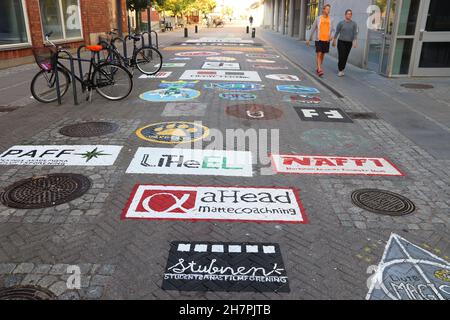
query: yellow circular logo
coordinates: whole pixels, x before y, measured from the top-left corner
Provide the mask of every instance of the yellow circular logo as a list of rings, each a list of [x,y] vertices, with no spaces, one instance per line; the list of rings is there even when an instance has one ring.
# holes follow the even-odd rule
[[[209,128],[208,128],[197,123],[176,121],[177,122],[165,122],[148,125],[137,130],[136,135],[143,140],[160,143],[169,144],[173,144],[186,143],[205,138],[209,135]]]
[[[450,282],[450,272],[449,270],[445,270],[441,269],[443,270],[439,270],[434,273],[434,276],[439,279],[446,282]]]

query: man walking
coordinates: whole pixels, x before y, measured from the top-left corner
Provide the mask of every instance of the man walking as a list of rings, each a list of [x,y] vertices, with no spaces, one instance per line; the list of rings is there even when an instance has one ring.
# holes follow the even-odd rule
[[[322,15],[316,18],[311,28],[310,36],[308,41],[306,41],[306,45],[310,47],[310,41],[314,38],[315,42],[316,54],[316,59],[317,67],[316,72],[321,78],[324,74],[322,67],[323,62],[325,57],[325,54],[329,52],[330,44],[334,30],[334,24],[333,19],[329,16],[331,8],[330,4],[326,4],[322,10]]]
[[[252,15],[250,15],[249,19],[249,23],[252,28],[253,21],[254,19]]]
[[[348,9],[345,13],[345,19],[337,24],[335,35],[333,39],[333,47],[336,47],[336,39],[338,39],[337,47],[338,51],[338,71],[339,69],[338,76],[340,77],[344,76],[344,72],[352,47],[355,48],[357,47],[357,42],[358,28],[356,23],[352,19],[352,10]]]

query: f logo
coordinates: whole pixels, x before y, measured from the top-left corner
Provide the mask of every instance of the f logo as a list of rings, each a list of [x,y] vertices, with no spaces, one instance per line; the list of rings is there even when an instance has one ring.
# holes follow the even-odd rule
[[[153,190],[145,193],[142,198],[141,206],[138,206],[144,211],[151,213],[187,213],[194,208],[195,204],[196,196],[196,191],[181,191],[183,190],[171,191]]]

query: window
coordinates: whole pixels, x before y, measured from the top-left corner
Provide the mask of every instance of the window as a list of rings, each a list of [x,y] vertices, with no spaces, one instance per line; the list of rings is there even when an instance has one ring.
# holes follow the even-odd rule
[[[29,44],[29,35],[25,11],[24,0],[0,0],[0,47],[17,45],[24,44]]]
[[[44,33],[53,32],[52,39],[57,40],[76,38],[81,38],[82,36],[79,0],[40,0],[41,19]]]
[[[307,4],[307,9],[306,28],[309,29],[310,29],[318,15],[319,15],[319,9],[320,1],[318,0],[309,0]]]

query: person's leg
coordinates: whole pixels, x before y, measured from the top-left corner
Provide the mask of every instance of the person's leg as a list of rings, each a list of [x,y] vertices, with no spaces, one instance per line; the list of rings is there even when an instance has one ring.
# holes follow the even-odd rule
[[[339,72],[342,72],[345,68],[344,58],[345,54],[345,50],[343,42],[340,40],[338,40],[337,48],[338,50],[338,68]]]
[[[316,55],[316,61],[317,71],[321,70],[321,52],[317,52]]]
[[[343,53],[344,53],[342,64],[342,72],[345,69],[348,59],[350,53],[352,48],[352,42],[346,42],[345,41],[343,50],[344,49]]]

